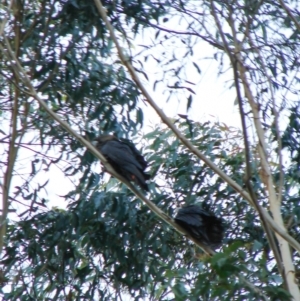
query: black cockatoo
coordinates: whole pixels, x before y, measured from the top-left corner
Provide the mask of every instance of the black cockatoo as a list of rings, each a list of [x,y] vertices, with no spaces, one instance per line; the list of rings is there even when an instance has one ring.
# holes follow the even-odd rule
[[[180,209],[174,219],[176,223],[186,230],[193,238],[206,245],[213,249],[215,249],[221,246],[222,241],[224,233],[224,228],[221,219],[208,212],[200,207],[196,205],[190,205]]]
[[[132,143],[126,142],[121,141],[112,135],[104,135],[99,137],[95,140],[96,144],[96,148],[102,153],[117,173],[118,173],[128,180],[134,182],[146,191],[149,191],[146,182],[146,180],[150,179],[150,176],[143,171],[147,168],[147,163],[143,157],[138,151]]]

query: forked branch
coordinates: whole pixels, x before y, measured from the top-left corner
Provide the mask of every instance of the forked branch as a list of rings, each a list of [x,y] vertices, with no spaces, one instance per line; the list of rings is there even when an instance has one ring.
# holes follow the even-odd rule
[[[244,89],[246,98],[251,108],[251,111],[253,115],[253,122],[255,126],[258,143],[258,147],[260,160],[260,164],[262,169],[262,181],[268,194],[270,207],[275,221],[287,233],[286,229],[284,227],[280,209],[280,199],[281,193],[277,198],[270,166],[267,158],[268,148],[265,138],[259,112],[259,106],[254,97],[247,77],[247,69],[244,64],[242,56],[242,48],[240,43],[237,38],[233,19],[229,16],[228,21],[232,31],[235,49],[233,54],[230,50],[219,20],[217,15],[215,6],[213,1],[211,1],[212,11],[213,15],[229,57],[233,66],[237,90],[239,93],[239,84],[236,78],[240,78]],[[295,268],[293,263],[290,249],[286,239],[284,239],[276,233],[281,253],[280,255],[272,233],[269,231],[263,211],[256,199],[256,197],[252,190],[252,187],[248,181],[248,187],[257,211],[258,210],[266,232],[270,246],[272,249],[276,259],[278,267],[289,291],[295,300],[300,300],[300,292],[295,280]],[[247,143],[246,130],[243,116],[241,116],[246,147],[246,152],[249,151],[249,147]],[[249,158],[247,158],[247,172],[249,178],[251,170],[250,172]],[[261,62],[265,76],[269,79],[262,59],[261,57]],[[239,98],[240,109],[242,109],[241,96],[238,94]],[[275,97],[272,93],[273,103],[275,106]],[[274,121],[278,122],[278,115]],[[249,35],[247,40],[251,40]],[[241,110],[241,115],[244,113]]]

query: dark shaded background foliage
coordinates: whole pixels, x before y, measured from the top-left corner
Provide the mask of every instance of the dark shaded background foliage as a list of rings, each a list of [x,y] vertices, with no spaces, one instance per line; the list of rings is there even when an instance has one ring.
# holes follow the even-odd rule
[[[23,182],[12,189],[11,200],[21,202],[27,209],[18,210],[18,221],[9,223],[6,247],[1,262],[1,284],[6,287],[0,292],[4,300],[120,300],[120,295],[129,294],[132,300],[172,300],[212,300],[260,300],[261,297],[245,286],[238,276],[243,275],[250,281],[258,285],[270,300],[288,300],[256,214],[253,209],[201,162],[186,150],[168,129],[158,126],[144,136],[142,150],[150,166],[150,172],[154,177],[150,185],[152,201],[172,216],[177,205],[199,203],[224,218],[227,230],[222,251],[210,259],[191,243],[159,220],[122,185],[93,171],[95,158],[63,130],[21,90],[16,89],[12,82],[23,88],[7,62],[1,61],[1,118],[8,119],[12,110],[11,94],[18,96],[20,121],[25,131],[30,133],[20,144],[20,148],[32,150],[30,174],[21,178]],[[116,56],[107,32],[91,0],[90,1],[18,1],[13,17],[8,20],[7,34],[22,63],[27,69],[37,90],[42,93],[49,106],[87,139],[92,139],[100,132],[114,132],[121,138],[137,137],[143,121],[143,113],[139,106],[139,93]],[[189,139],[227,174],[243,186],[245,164],[241,133],[222,124],[194,122],[185,118],[173,120]],[[104,1],[107,12],[125,47],[131,43],[127,32],[137,33],[163,17],[163,23],[177,11],[189,16],[199,8],[199,1]],[[278,27],[288,22],[278,7],[273,7],[266,1],[259,12],[256,1],[239,6],[239,11],[252,17],[251,29],[261,27],[263,32],[256,40],[269,61],[276,90],[285,85],[287,75],[297,64],[297,31],[290,37],[267,36],[266,28],[273,30],[267,21],[261,23],[255,18],[257,12],[276,17],[274,21]],[[186,91],[187,110],[191,107],[193,90],[183,88],[183,67],[188,62],[201,74],[198,63],[191,60],[196,39],[203,39],[216,47],[215,57],[220,63],[220,75],[226,67],[219,36],[213,33],[203,35],[201,24],[195,21],[189,27],[194,36],[177,36],[172,32],[157,29],[156,42],[160,46],[179,38],[186,47],[186,54],[178,60],[175,49],[171,60],[165,56],[154,59],[163,66],[163,77],[154,83],[154,87],[166,79],[170,96],[180,90]],[[291,234],[297,239],[299,231],[298,187],[299,163],[297,132],[299,125],[299,112],[294,108],[290,117],[290,124],[282,138],[283,146],[291,152],[292,162],[285,169],[287,179],[282,209]],[[46,209],[47,200],[39,198],[39,194],[48,184],[32,183],[40,172],[64,161],[68,162],[63,169],[66,177],[79,179],[75,188],[63,197],[68,204],[67,210]],[[253,84],[257,85],[257,98],[263,101],[262,109],[266,124],[271,124],[266,82],[261,80],[262,73],[261,62],[249,47],[247,60],[252,67]],[[260,202],[267,202],[259,178],[254,155],[251,162],[254,172],[252,182]],[[225,16],[229,9],[227,2],[215,2]],[[203,11],[210,9],[208,2],[203,2]],[[146,49],[143,59],[147,60],[151,49]],[[6,143],[10,140],[8,134],[1,142]],[[34,148],[37,144],[42,146],[38,153]],[[240,30],[244,31],[244,24],[240,21]],[[299,267],[299,257],[294,260]]]

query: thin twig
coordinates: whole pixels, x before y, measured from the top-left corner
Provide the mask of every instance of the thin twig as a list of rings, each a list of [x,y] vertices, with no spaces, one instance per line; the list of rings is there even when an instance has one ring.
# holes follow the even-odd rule
[[[285,4],[283,0],[279,0],[280,4],[283,8],[294,23],[300,33],[300,24],[297,20],[296,18],[291,11],[291,9]]]
[[[0,25],[0,38],[3,35],[5,28],[6,23],[8,19],[8,17],[4,17],[4,18]],[[9,6],[7,8],[7,14],[9,14],[11,12],[14,1],[15,0],[11,0]]]
[[[277,153],[279,160],[279,171],[280,175],[279,182],[279,186],[277,190],[278,192],[277,201],[281,206],[282,198],[282,193],[284,188],[283,183],[284,185],[284,178],[282,154],[282,144],[280,135],[279,124],[279,115],[278,111],[276,107],[275,93],[273,88],[272,81],[267,71],[267,69],[260,51],[256,46],[253,41],[249,33],[248,37],[249,43],[254,50],[258,56],[265,76],[266,76],[270,90],[271,98],[273,106],[272,110],[274,115],[274,119],[276,135],[277,145],[278,143],[278,149]]]
[[[205,41],[209,44],[219,49],[224,50],[224,46],[220,44],[215,41],[213,41],[206,37],[202,35],[195,31],[194,32],[190,31],[183,31],[166,28],[162,26],[158,25],[155,24],[151,22],[146,18],[137,17],[135,18],[145,23],[154,28],[156,28],[162,31],[179,35],[183,35],[194,36],[198,37]]]
[[[261,290],[248,280],[242,275],[239,275],[239,279],[243,282],[253,291],[262,297],[266,301],[270,300],[269,299]]]

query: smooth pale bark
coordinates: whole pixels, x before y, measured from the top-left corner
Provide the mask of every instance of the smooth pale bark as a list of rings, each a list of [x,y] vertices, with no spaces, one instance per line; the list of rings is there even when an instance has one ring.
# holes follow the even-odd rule
[[[280,209],[280,202],[277,197],[274,185],[270,168],[266,156],[268,150],[266,142],[264,137],[264,133],[260,119],[258,108],[258,106],[254,100],[253,94],[251,92],[249,83],[246,76],[246,70],[241,63],[239,65],[238,63],[240,75],[244,87],[246,98],[247,98],[252,109],[254,123],[259,142],[258,143],[259,152],[262,171],[260,174],[263,181],[267,190],[269,195],[269,200],[270,208],[275,222],[287,233],[286,229],[285,229]],[[294,300],[300,300],[300,293],[295,276],[295,268],[293,264],[292,257],[290,249],[288,242],[275,232],[277,238],[279,243],[279,247],[281,254],[282,261],[285,269],[285,273],[288,287],[290,293],[293,297]]]
[[[104,21],[117,48],[119,56],[122,62],[127,68],[132,78],[136,83],[148,102],[154,109],[161,118],[163,122],[167,125],[182,142],[185,145],[197,156],[209,166],[223,179],[244,197],[247,199],[252,206],[254,205],[249,194],[241,187],[224,173],[212,162],[196,149],[189,140],[185,138],[160,108],[159,108],[141,82],[133,67],[130,63],[118,41],[114,32],[114,29],[108,19],[104,8],[102,5],[100,0],[94,0],[100,15]],[[272,179],[267,160],[265,158],[265,149],[263,146],[263,157],[261,158],[263,169],[268,175],[268,181],[267,190],[269,191],[270,201],[270,205],[273,210],[274,220],[263,207],[262,210],[262,214],[264,219],[268,222],[272,229],[276,232],[276,236],[280,238],[280,245],[279,245],[286,272],[290,275],[287,279],[289,291],[295,300],[300,300],[300,293],[295,281],[295,276],[293,264],[290,251],[289,251],[289,243],[293,246],[297,245],[298,252],[300,251],[298,242],[295,241],[287,232],[284,226],[280,212],[280,205],[276,206],[276,193],[274,200],[273,194],[274,188],[272,184]],[[252,104],[255,112],[253,112],[255,124],[259,141],[265,144],[262,128],[259,117],[258,110],[258,105],[254,102]],[[251,96],[249,85],[242,79],[246,94],[246,97]],[[250,104],[251,105],[251,99],[248,99]],[[244,80],[247,78],[244,75]]]

